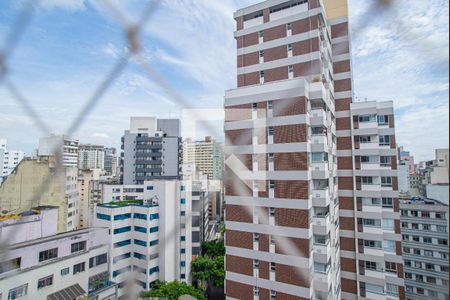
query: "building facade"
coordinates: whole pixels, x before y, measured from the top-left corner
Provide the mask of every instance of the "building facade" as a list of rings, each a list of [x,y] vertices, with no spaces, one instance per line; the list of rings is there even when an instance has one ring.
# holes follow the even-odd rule
[[[7,149],[7,140],[5,139],[0,139],[0,185],[4,180],[4,178],[10,174],[17,166],[24,157],[24,153],[23,151],[11,150]]]
[[[449,253],[448,239],[449,211],[448,205],[442,203],[438,201],[427,199],[422,200],[405,200],[400,202],[401,217],[402,247],[405,270],[406,298],[411,300],[430,299],[449,299],[449,261],[448,257]]]
[[[117,153],[116,148],[105,148],[104,161],[104,169],[107,175],[109,175],[115,177],[117,176],[118,162]]]
[[[84,228],[91,227],[95,216],[94,211],[95,205],[102,203],[102,185],[105,181],[102,175],[103,171],[99,169],[93,169],[89,170],[80,170],[78,176],[78,183],[77,187],[80,198],[79,218],[79,224],[80,228]]]
[[[169,282],[176,280],[190,283],[190,265],[194,249],[195,239],[194,234],[198,232],[199,225],[194,222],[192,208],[196,201],[192,199],[190,187],[179,181],[150,181],[138,186],[122,186],[112,185],[104,186],[104,204],[97,205],[95,222],[96,226],[108,227],[111,232],[111,240],[112,258],[111,265],[112,277],[119,285],[119,296],[124,298],[130,297],[143,290],[149,290],[153,282],[157,280]]]
[[[339,299],[341,294],[339,252],[336,141],[336,131],[331,36],[325,8],[320,1],[274,1],[270,0],[236,11],[237,30],[235,34],[238,50],[238,89],[226,91],[225,100],[225,162],[226,282],[225,292],[228,299]]]
[[[74,230],[78,228],[80,206],[76,183],[77,185],[77,167],[72,167],[64,168],[63,172],[56,167],[55,159],[53,156],[49,157],[40,156],[33,159],[24,159],[6,179],[0,187],[0,211],[12,212],[29,210],[34,207],[41,206],[54,206],[58,207],[58,232],[62,232],[70,230]]]
[[[68,137],[63,135],[51,135],[51,136],[39,138],[38,156],[61,156],[60,158],[62,166],[67,167],[78,167],[78,161],[79,141]]]
[[[405,299],[398,200],[397,157],[392,103],[353,103],[351,61],[347,1],[284,1],[268,0],[235,12],[237,27],[236,36],[238,52],[238,88],[225,92],[225,157],[226,283],[225,292],[228,299],[357,299],[361,297],[375,299]]]
[[[32,239],[10,245],[0,255],[0,299],[74,299],[78,297],[89,297],[89,299],[108,300],[116,300],[116,285],[110,281],[109,264],[109,256],[108,229],[90,228],[36,239]]]
[[[192,139],[186,139],[183,143],[183,164],[195,164],[197,170],[208,176],[208,179],[213,180],[221,180],[223,177],[223,156],[222,145],[214,140],[210,137],[205,137],[204,141],[192,141]]]
[[[151,117],[131,117],[130,129],[126,131],[122,139],[121,172],[121,182],[124,184],[142,184],[145,180],[162,179],[180,179],[181,173],[181,150],[180,121],[176,119],[158,119]]]
[[[78,152],[78,166],[79,170],[83,170],[98,169],[104,170],[105,155],[105,150],[104,146],[100,145],[86,145],[80,144]]]

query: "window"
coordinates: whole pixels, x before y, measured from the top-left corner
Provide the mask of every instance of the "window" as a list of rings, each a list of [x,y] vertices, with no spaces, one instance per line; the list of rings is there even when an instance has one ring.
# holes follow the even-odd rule
[[[432,242],[432,238],[428,237],[423,237],[423,241],[424,243],[428,243],[431,244]]]
[[[422,224],[422,230],[429,231],[430,231],[431,228],[429,224]]]
[[[448,240],[446,239],[438,239],[438,244],[441,245],[448,245]]]
[[[414,236],[413,235],[412,240],[416,242],[420,242],[420,237],[418,236]]]
[[[86,249],[86,241],[82,241],[80,242],[79,242],[71,244],[71,253],[82,251]]]
[[[371,143],[372,141],[372,140],[371,136],[360,136],[359,139],[360,143]]]
[[[430,218],[430,212],[428,211],[421,211],[421,216],[424,218]]]
[[[133,217],[136,219],[147,220],[147,216],[145,214],[135,213],[134,213]]]
[[[317,273],[327,273],[328,271],[328,264],[323,263],[319,263],[315,262],[314,265],[314,271]]]
[[[275,217],[275,208],[269,208],[269,216],[271,217]]]
[[[389,156],[381,156],[380,159],[380,165],[384,167],[392,166],[391,165],[391,157]]]
[[[369,292],[380,294],[384,294],[385,293],[384,288],[383,286],[376,285],[374,284],[366,283],[366,291]]]
[[[126,240],[114,243],[113,247],[115,248],[122,247],[128,245],[132,244],[131,243],[131,239],[127,239],[129,240]]]
[[[257,259],[253,260],[253,267],[254,269],[258,269],[259,267],[259,260],[255,260]]]
[[[397,297],[399,294],[398,290],[398,286],[393,284],[387,283],[386,284],[386,294],[388,295]]]
[[[287,47],[288,52],[289,52],[293,51],[293,47],[292,44],[288,44]]]
[[[363,219],[363,222],[364,226],[379,227],[381,227],[381,221],[378,219]]]
[[[53,284],[53,275],[52,275],[45,277],[38,280],[38,283],[37,288],[40,289]]]
[[[259,53],[259,57],[262,58],[264,57],[264,50],[260,50]]]
[[[383,225],[383,229],[386,230],[394,230],[394,220],[392,219],[383,219],[382,221]]]
[[[13,300],[24,296],[27,295],[28,284],[25,284],[9,290],[8,296],[8,300]]]
[[[159,219],[159,214],[157,213],[153,213],[155,214],[150,214],[150,220],[154,220]]]
[[[130,219],[131,217],[131,213],[129,213],[125,214],[115,215],[114,218],[115,221],[119,220],[123,220]]]
[[[159,231],[159,227],[158,226],[150,228],[150,233],[154,233]]]
[[[329,240],[327,235],[314,235],[314,243],[317,244],[324,245],[328,243],[328,239]]]
[[[370,177],[364,176],[362,177],[361,178],[362,184],[369,185],[373,184],[373,177]]]
[[[109,221],[111,220],[111,216],[104,214],[97,213],[97,219],[105,220]]]
[[[185,267],[186,266],[186,262],[185,261],[181,261],[180,263],[180,267]]]
[[[258,233],[253,233],[253,242],[255,243],[259,242],[260,236]]]
[[[107,263],[107,254],[106,253],[93,257],[91,257],[89,261],[89,268],[93,268],[93,267],[101,265]]]
[[[324,162],[328,161],[328,153],[324,152],[312,152],[311,155],[311,161],[314,162]]]
[[[265,75],[265,72],[264,71],[260,71],[259,74],[260,79],[264,79]]]
[[[436,278],[434,277],[428,277],[427,275],[426,280],[426,282],[436,284]]]
[[[253,295],[255,296],[259,296],[259,288],[257,287],[253,287]]]
[[[379,145],[382,146],[389,146],[390,144],[390,136],[380,136],[379,139]]]
[[[377,248],[381,249],[382,247],[382,243],[380,241],[364,240],[364,246],[366,247],[373,248]]]
[[[288,73],[293,73],[294,71],[294,67],[291,65],[289,65],[288,68]]]
[[[428,296],[430,296],[434,298],[435,298],[439,295],[438,294],[436,291],[432,290],[428,290]]]
[[[181,241],[186,241],[186,237],[184,236],[182,236],[180,237]]]
[[[153,186],[147,186],[147,190],[150,191],[154,189]]]
[[[378,119],[378,124],[381,125],[388,125],[389,123],[389,119],[388,115],[380,115],[376,118]]]
[[[264,36],[264,31],[259,31],[259,38],[263,38]]]
[[[391,187],[392,185],[392,177],[388,177],[382,176],[381,179],[381,186],[386,187]]]
[[[138,226],[134,226],[134,231],[140,232],[143,233],[147,233],[147,229],[143,227]]]
[[[186,216],[186,212],[185,211],[181,211],[180,214],[180,216]]]
[[[396,263],[392,262],[385,262],[385,267],[387,272],[396,273],[397,271]]]
[[[58,248],[48,249],[50,250],[41,251],[39,254],[39,262],[45,261],[51,259],[58,257]]]
[[[147,246],[147,243],[144,241],[136,239],[134,239],[134,244],[137,245],[145,247]]]
[[[417,255],[421,255],[421,250],[419,249],[413,249],[413,254]]]
[[[292,24],[290,23],[289,22],[286,26],[286,29],[289,30],[287,31],[292,30]]]
[[[440,212],[436,212],[435,214],[435,218],[437,219],[441,219],[445,218],[445,214]]]
[[[61,269],[60,274],[61,272],[61,276],[69,275],[70,271],[70,269],[68,266],[67,268]]]
[[[393,206],[393,199],[391,198],[382,198],[382,207],[387,208],[392,208]]]
[[[159,271],[159,267],[157,266],[152,268],[148,271],[150,271],[150,275],[154,273],[160,272]]]
[[[419,294],[423,295],[424,294],[424,290],[425,289],[421,288],[418,287],[416,291],[417,294]]]
[[[181,204],[186,204],[186,199],[185,198],[181,198]]]
[[[270,292],[270,300],[276,300],[276,291],[272,290]]]
[[[276,270],[276,263],[272,262],[270,264],[270,272],[275,272]]]
[[[365,262],[365,269],[368,270],[377,270],[377,266],[376,262],[366,261]]]
[[[360,157],[361,161],[361,163],[371,163],[375,164],[379,163],[379,156],[375,155],[372,155],[368,156],[362,156]]]
[[[150,244],[151,247],[154,246],[158,245],[159,241],[157,240],[153,240],[155,241],[151,241]]]
[[[391,252],[395,252],[395,241],[389,240],[384,240],[383,243],[383,249],[386,251]]]
[[[78,264],[77,264],[73,266],[73,273],[74,275],[78,273],[80,273],[85,271],[85,263],[83,262]]]
[[[380,206],[381,204],[381,199],[379,198],[371,198],[363,197],[362,200],[363,206]]]
[[[146,260],[146,255],[141,254],[136,252],[133,253],[133,257],[134,257],[141,260]]]
[[[113,263],[115,264],[120,261],[124,259],[130,258],[131,256],[131,252],[130,252],[128,253],[127,253],[117,256],[113,258]]]
[[[118,277],[117,276],[128,271],[131,271],[131,266],[127,266],[127,267],[122,268],[113,272],[112,276],[114,277]]]
[[[128,227],[117,228],[113,230],[114,235],[115,234],[118,234],[127,232],[131,231],[131,226],[126,226]]]
[[[369,122],[374,122],[376,119],[376,115],[360,115],[358,118],[358,120],[360,123]]]
[[[440,268],[441,272],[447,272],[448,274],[449,270],[449,266],[448,265],[446,266],[440,266]]]
[[[425,265],[425,269],[427,270],[434,271],[435,268],[433,264],[427,263]]]
[[[424,250],[424,256],[433,257],[433,251],[429,250]]]
[[[445,233],[447,232],[447,228],[446,226],[442,226],[438,225],[437,227],[436,225],[437,232]]]

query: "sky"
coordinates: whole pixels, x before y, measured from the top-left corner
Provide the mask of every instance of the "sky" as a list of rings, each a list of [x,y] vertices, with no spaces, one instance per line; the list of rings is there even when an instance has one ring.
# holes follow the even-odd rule
[[[83,143],[95,143],[118,147],[124,130],[128,128],[130,116],[184,117],[184,120],[198,120],[198,114],[186,114],[186,109],[197,109],[214,120],[198,122],[207,126],[196,126],[196,138],[209,134],[222,138],[223,125],[220,120],[224,91],[236,87],[236,47],[233,35],[235,28],[233,12],[239,8],[258,3],[259,0],[161,0],[139,33],[139,45],[143,58],[170,88],[170,95],[152,80],[136,58],[132,60],[85,117],[73,136]],[[397,142],[415,155],[417,161],[434,159],[434,148],[448,148],[449,112],[449,80],[448,76],[449,44],[448,2],[444,0],[398,0],[394,1],[368,0],[349,0],[355,100],[393,100],[395,105]],[[125,51],[127,44],[123,23],[134,24],[139,18],[148,1],[138,0],[108,0],[115,9],[105,6],[106,0],[41,0],[34,15],[12,52],[6,56],[7,77],[31,105],[53,133],[65,133],[88,100]],[[1,82],[0,84],[0,138],[8,138],[8,149],[25,150],[29,155],[37,147],[39,137],[45,135]],[[4,49],[6,37],[26,4],[25,0],[1,0],[0,5],[0,49]],[[184,132],[184,137],[193,134]]]

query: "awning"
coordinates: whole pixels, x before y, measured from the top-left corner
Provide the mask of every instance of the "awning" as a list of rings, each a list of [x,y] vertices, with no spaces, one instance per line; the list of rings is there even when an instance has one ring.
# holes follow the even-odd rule
[[[71,286],[52,294],[47,297],[47,300],[75,300],[79,297],[83,295],[86,295],[86,291],[84,291],[82,287],[78,284],[76,284]]]

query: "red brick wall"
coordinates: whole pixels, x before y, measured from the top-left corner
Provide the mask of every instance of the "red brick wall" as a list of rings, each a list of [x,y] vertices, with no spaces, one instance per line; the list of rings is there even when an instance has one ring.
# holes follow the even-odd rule
[[[259,84],[260,82],[259,72],[253,72],[255,73],[250,73],[238,75],[238,87],[241,87],[246,86]]]
[[[287,31],[285,23],[284,25],[281,25],[267,29],[264,32],[264,42],[272,41],[273,40],[286,37],[287,35]]]
[[[295,209],[291,209],[277,208],[275,212],[275,222],[277,226],[293,227],[298,228],[309,228],[309,214],[308,210]]]
[[[344,278],[341,278],[341,283],[342,291],[345,292],[355,294],[357,294],[357,283],[356,281]]]
[[[334,73],[340,73],[349,72],[351,71],[351,67],[350,60],[346,60],[342,61],[336,62],[333,64],[333,67]]]
[[[351,79],[344,79],[342,80],[335,80],[334,82],[335,92],[339,92],[348,91],[352,89],[352,86]]]
[[[248,249],[253,249],[253,233],[247,232],[237,231],[231,230],[227,230],[226,233],[225,237],[226,243],[227,246],[243,248]]]
[[[254,53],[250,53],[238,56],[237,59],[237,65],[239,68],[257,64],[259,63],[259,53],[257,52],[252,52]]]
[[[252,138],[253,134],[252,129],[240,129],[238,130],[229,130],[225,132],[226,142],[226,146],[233,145],[251,145],[252,143]]]
[[[298,170],[308,170],[308,154],[305,152],[296,152],[292,153],[274,153],[274,167],[275,171]]]
[[[237,205],[233,205],[227,204],[226,207],[226,219],[227,221],[231,221],[247,223],[253,223],[253,215],[249,212],[253,209],[246,207]]]
[[[304,97],[295,97],[297,98],[292,98],[273,101],[273,115],[274,117],[294,115],[298,115],[305,114],[306,112],[306,98]]]
[[[293,54],[294,56],[308,54],[314,52],[319,51],[319,38],[314,38],[312,39],[306,40],[298,42],[292,44],[293,49]]]
[[[264,61],[267,62],[268,62],[280,59],[287,58],[287,46],[280,46],[278,47],[272,48],[264,50]]]
[[[353,157],[339,157],[337,158],[338,162],[338,169],[341,170],[352,170],[353,165],[352,158]]]
[[[337,150],[351,150],[352,148],[352,144],[351,137],[337,137]]]
[[[275,198],[302,199],[308,199],[309,195],[309,186],[308,181],[275,181]]]
[[[320,61],[318,60],[312,60],[314,61],[305,62],[293,65],[294,69],[294,77],[297,77],[306,76],[318,74],[320,69]]]
[[[352,218],[344,217],[340,217],[340,226],[342,230],[347,230],[354,231],[355,229],[354,223],[354,219]]]
[[[338,179],[338,185],[340,190],[353,190],[353,177],[346,177],[340,176]]]
[[[346,117],[342,118],[336,118],[336,129],[339,130],[350,130],[351,126],[351,122],[349,117]]]
[[[350,104],[352,101],[352,99],[350,98],[346,98],[344,99],[338,99],[335,101],[335,105],[336,111],[343,111],[350,110]]]
[[[341,250],[349,251],[353,251],[353,253],[356,249],[355,248],[355,240],[352,238],[340,237]]]
[[[244,104],[242,105],[230,106],[225,108],[225,121],[228,122],[233,121],[248,120],[252,119],[252,112],[251,105],[249,104]]]
[[[242,274],[249,276],[253,276],[253,260],[248,258],[239,257],[230,255],[226,255],[226,271]]]
[[[253,299],[253,288],[252,286],[228,280],[226,282],[226,290],[225,292],[227,296],[237,299]]]
[[[276,281],[304,287],[309,287],[310,285],[309,277],[309,273],[307,269],[301,269],[297,267],[280,264],[275,265],[277,269],[276,276]]]
[[[352,210],[353,212],[354,208],[354,199],[351,197],[339,197],[339,209]]]
[[[297,125],[292,125],[278,126],[274,127],[274,144],[288,143],[292,143],[307,142],[307,124],[295,124]]]
[[[356,261],[353,259],[342,257],[340,259],[342,272],[343,271],[356,273]]]
[[[311,253],[311,248],[312,246],[309,239],[291,238],[283,237],[279,237],[275,239],[277,245],[275,249],[277,254],[287,255],[294,256],[300,256],[304,257],[309,258]]]

